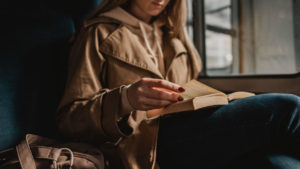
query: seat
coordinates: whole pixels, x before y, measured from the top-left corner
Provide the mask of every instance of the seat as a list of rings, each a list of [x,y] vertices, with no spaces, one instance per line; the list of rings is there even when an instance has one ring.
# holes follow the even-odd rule
[[[102,0],[80,0],[76,1],[68,0],[30,0],[28,1],[11,1],[6,4],[1,3],[1,14],[2,28],[1,35],[2,43],[0,53],[1,58],[0,65],[0,151],[15,145],[24,137],[25,133],[35,133],[43,136],[54,137],[58,136],[55,126],[54,115],[64,88],[64,84],[66,77],[66,71],[67,59],[69,48],[68,40],[74,31],[75,27],[79,26],[88,13],[99,4]]]

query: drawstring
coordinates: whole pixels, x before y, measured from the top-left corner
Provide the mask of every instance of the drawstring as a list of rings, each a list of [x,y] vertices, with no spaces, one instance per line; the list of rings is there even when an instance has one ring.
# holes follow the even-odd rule
[[[160,54],[156,55],[151,47],[148,39],[147,36],[145,29],[142,23],[140,22],[139,21],[139,25],[142,32],[143,36],[147,49],[150,53],[154,60],[155,64],[162,74],[164,74],[165,70],[164,69],[164,65],[163,54],[162,49],[160,43],[157,39],[158,39],[158,35],[157,32],[158,28],[157,24],[154,23],[154,30],[153,28],[154,36],[154,43],[155,43],[159,53]]]
[[[143,35],[143,38],[145,42],[147,48],[153,58],[156,65],[158,66],[158,61],[155,54],[154,53],[152,49],[148,40],[146,32],[144,27],[140,21],[139,24],[139,25]]]
[[[61,148],[60,150],[62,151],[60,152],[65,151],[66,151],[70,153],[70,164],[69,168],[72,168],[74,161],[74,155],[71,149],[67,148]],[[53,163],[54,169],[58,169],[57,162],[56,160],[53,160]]]
[[[164,60],[164,56],[161,46],[160,42],[157,40],[159,35],[157,33],[159,28],[158,28],[157,24],[154,23],[154,34],[156,45],[157,45],[159,54],[158,53],[159,66],[160,70],[163,75],[165,74],[165,67]]]
[[[158,29],[159,29],[157,25],[158,24],[154,24],[154,35],[157,46],[159,50],[159,53],[162,57],[163,55],[163,54],[161,46],[159,41],[157,40],[159,35],[157,33]]]

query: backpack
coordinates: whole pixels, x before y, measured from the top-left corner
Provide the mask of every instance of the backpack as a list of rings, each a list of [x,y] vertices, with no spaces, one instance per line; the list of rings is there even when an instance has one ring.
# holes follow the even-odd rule
[[[14,148],[13,148],[0,152],[0,169],[62,169],[66,168],[79,169],[104,169],[104,159],[103,154],[100,149],[91,145],[87,144],[80,143],[62,142],[56,140],[50,139],[35,135],[27,134],[25,139],[18,145]]]

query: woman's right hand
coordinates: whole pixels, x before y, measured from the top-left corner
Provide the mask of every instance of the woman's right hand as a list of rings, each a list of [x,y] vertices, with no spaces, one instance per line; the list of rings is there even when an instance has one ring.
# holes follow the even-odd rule
[[[165,80],[159,79],[147,78],[143,78],[140,80],[133,84],[128,88],[127,93],[128,100],[131,106],[136,110],[142,110],[146,111],[149,110],[162,108],[172,103],[174,103],[178,101],[182,101],[183,99],[178,93],[186,91],[181,86],[171,82]]]

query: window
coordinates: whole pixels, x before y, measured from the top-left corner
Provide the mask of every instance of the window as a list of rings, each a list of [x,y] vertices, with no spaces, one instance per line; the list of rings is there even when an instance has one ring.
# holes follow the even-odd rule
[[[300,41],[300,11],[296,10],[300,5],[300,1],[290,0],[195,0],[192,5],[188,5],[190,11],[192,7],[194,8],[193,17],[194,31],[193,36],[195,43],[204,59],[205,65],[205,73],[210,76],[219,75],[244,75],[267,74],[293,74],[300,71],[300,47],[299,49]],[[197,32],[200,33],[197,37]]]

